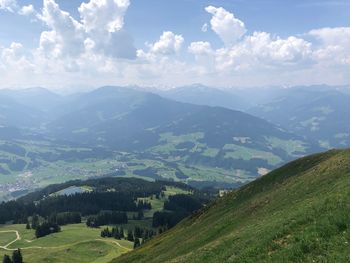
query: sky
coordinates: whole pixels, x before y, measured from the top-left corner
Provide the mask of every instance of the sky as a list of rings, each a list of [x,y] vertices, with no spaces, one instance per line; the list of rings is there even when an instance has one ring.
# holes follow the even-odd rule
[[[38,86],[57,89],[69,89],[110,85],[131,85],[161,87],[170,87],[200,83],[207,85],[221,87],[239,87],[279,85],[284,86],[321,84],[336,85],[350,85],[350,0],[344,0],[192,0],[0,0],[0,88],[19,88]]]

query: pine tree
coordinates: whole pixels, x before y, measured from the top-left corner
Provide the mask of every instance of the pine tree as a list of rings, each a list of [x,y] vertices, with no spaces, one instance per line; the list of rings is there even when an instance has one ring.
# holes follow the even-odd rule
[[[134,249],[138,247],[140,247],[140,243],[139,238],[136,238],[134,242]]]
[[[128,230],[127,239],[129,241],[134,241],[134,236],[131,230]]]
[[[137,218],[138,220],[142,220],[144,216],[144,214],[142,210],[139,210],[138,213]]]
[[[26,229],[31,229],[31,227],[29,223],[30,222],[27,222],[26,227]]]
[[[121,227],[119,234],[120,232],[120,238],[123,239],[125,238],[124,231],[123,227]]]
[[[34,229],[36,229],[39,224],[39,219],[38,215],[34,214],[32,217],[32,224],[31,228]]]
[[[12,257],[12,262],[15,263],[23,263],[23,257],[22,257],[20,249],[18,249],[14,251]]]
[[[146,229],[143,234],[143,238],[142,236],[143,241],[144,241],[149,239],[150,233],[148,229]]]
[[[12,262],[11,258],[7,255],[4,255],[3,259],[3,263],[12,263]]]

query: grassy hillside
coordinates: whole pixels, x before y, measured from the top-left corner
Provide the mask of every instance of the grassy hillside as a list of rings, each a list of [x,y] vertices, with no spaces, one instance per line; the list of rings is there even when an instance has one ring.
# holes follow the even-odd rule
[[[34,230],[29,230],[25,229],[25,225],[12,225],[0,226],[0,247],[5,246],[16,239],[16,231],[18,231],[18,240],[4,249],[0,248],[0,259],[5,254],[11,255],[13,249],[21,248],[25,262],[53,262],[57,263],[62,262],[108,262],[112,259],[132,249],[133,243],[125,240],[103,239],[100,238],[100,229],[94,228],[88,228],[83,224],[71,225],[62,227],[62,232],[56,233],[39,239],[35,239]]]
[[[181,223],[171,230],[145,244],[140,248],[111,262],[248,262],[349,262],[350,238],[350,150],[334,150],[325,153],[302,158],[274,171],[236,191],[228,194],[197,214]]]
[[[24,202],[28,204],[34,201],[38,205],[49,198],[44,196],[71,194],[74,192],[68,193],[68,189],[74,190],[70,185],[76,185],[75,190],[79,189],[79,187],[93,190],[102,194],[104,191],[123,192],[131,194],[138,200],[142,200],[152,204],[152,208],[148,209],[143,209],[144,217],[140,218],[135,218],[138,213],[134,211],[127,211],[128,218],[128,222],[123,224],[115,224],[103,225],[95,228],[87,227],[86,222],[89,216],[84,217],[82,223],[62,225],[60,232],[51,234],[37,238],[33,229],[27,229],[25,224],[10,223],[4,224],[0,224],[0,261],[6,253],[6,255],[11,255],[13,251],[20,247],[26,263],[39,262],[63,263],[67,262],[98,263],[106,263],[134,248],[134,242],[127,239],[126,236],[130,231],[134,233],[136,227],[153,231],[152,235],[156,235],[158,231],[162,226],[157,227],[153,227],[152,221],[154,213],[159,211],[164,212],[164,204],[170,200],[172,196],[180,194],[199,197],[199,192],[185,185],[177,183],[155,182],[149,182],[138,179],[107,178],[93,179],[85,181],[73,181],[62,184],[53,185],[27,195],[17,200],[17,204]],[[116,227],[124,229],[125,238],[102,237],[100,232],[108,227],[110,229]],[[11,213],[12,208],[5,210],[0,208],[0,223],[2,216],[6,213]],[[203,192],[200,198],[208,197],[208,192]],[[67,206],[68,201],[64,203],[67,212],[72,211]],[[17,214],[19,219],[27,216]],[[19,210],[29,210],[30,206]],[[142,239],[150,238],[142,234]],[[44,220],[42,214],[38,213],[42,220]],[[27,220],[32,223],[32,217]],[[80,206],[77,202],[75,206]],[[106,210],[111,209],[108,206]]]

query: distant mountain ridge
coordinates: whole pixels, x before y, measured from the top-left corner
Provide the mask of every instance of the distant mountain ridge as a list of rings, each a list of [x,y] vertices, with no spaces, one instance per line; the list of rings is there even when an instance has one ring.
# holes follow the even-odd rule
[[[252,106],[251,102],[245,98],[228,90],[213,88],[199,84],[193,84],[195,85],[185,86],[179,87],[163,91],[161,90],[153,91],[164,97],[181,102],[189,103],[198,105],[217,106],[235,110],[244,110]]]
[[[20,99],[33,97],[30,93],[36,94],[39,92],[53,99],[52,105],[45,107],[39,104],[37,108],[30,108],[17,102],[14,97],[15,110],[25,109],[21,116],[28,122],[28,126],[21,122],[3,123],[7,127],[17,125],[21,134],[26,135],[20,142],[16,137],[9,141],[9,136],[0,141],[1,169],[4,173],[17,175],[22,184],[24,179],[34,185],[36,174],[44,175],[49,181],[60,182],[58,176],[67,178],[71,173],[66,174],[46,172],[45,167],[50,171],[75,171],[74,165],[75,161],[84,168],[79,169],[78,178],[87,173],[112,173],[112,169],[117,169],[119,176],[137,176],[150,179],[167,179],[184,181],[193,185],[219,185],[223,184],[236,185],[249,181],[288,161],[320,149],[316,144],[284,130],[271,123],[243,112],[216,106],[195,105],[171,100],[152,93],[133,88],[112,87],[108,86],[90,92],[68,96],[53,95],[40,89],[22,91],[26,95],[18,95]],[[100,169],[90,163],[100,163],[103,158],[106,164]],[[31,172],[30,177],[23,177],[22,173]],[[0,180],[9,181],[8,177],[2,179],[0,171]],[[18,189],[16,185],[8,189]],[[3,110],[7,115],[11,111]],[[29,118],[34,112],[33,119]],[[23,154],[18,156],[17,151]]]
[[[64,100],[63,96],[59,95],[44,88],[38,87],[29,88],[18,90],[6,89],[0,90],[0,96],[4,95],[20,104],[28,107],[34,109],[40,110],[46,112],[56,106],[60,104]]]
[[[260,105],[247,111],[256,116],[258,116],[279,125],[285,129],[306,138],[318,141],[320,145],[326,148],[339,147],[350,147],[350,123],[348,117],[350,110],[350,95],[343,89],[334,89],[327,87],[300,87],[302,88],[289,89],[286,94],[277,98],[269,103]]]
[[[203,106],[177,102],[163,98],[155,94],[135,90],[111,87],[104,87],[84,95],[72,102],[68,109],[76,109],[48,124],[48,130],[53,133],[54,137],[87,145],[100,145],[117,150],[128,151],[147,151],[154,152],[162,145],[170,144],[168,154],[160,153],[164,157],[170,154],[174,156],[189,156],[188,162],[196,162],[191,158],[200,159],[201,153],[211,149],[217,149],[217,153],[212,158],[221,154],[225,155],[224,147],[229,152],[235,152],[239,146],[245,151],[255,150],[263,152],[271,152],[282,161],[292,158],[293,154],[299,155],[311,150],[312,146],[298,137],[280,129],[272,124],[242,112],[216,107]],[[292,141],[301,147],[296,149],[291,152],[285,152],[276,145],[271,145],[271,140]],[[184,148],[176,145],[189,142]],[[207,161],[209,157],[203,159],[203,164]],[[190,139],[183,139],[186,135]],[[259,152],[255,158],[259,159]],[[268,167],[272,167],[271,162]],[[172,141],[176,142],[175,146]]]

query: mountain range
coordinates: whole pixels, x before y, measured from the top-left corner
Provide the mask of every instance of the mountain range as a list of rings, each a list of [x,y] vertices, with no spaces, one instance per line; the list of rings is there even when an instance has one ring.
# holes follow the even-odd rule
[[[216,89],[200,85],[194,85],[162,91],[156,90],[147,91],[140,88],[104,87],[88,92],[69,95],[59,95],[42,88],[34,88],[22,90],[0,90],[0,105],[0,182],[5,193],[14,193],[55,182],[91,176],[102,175],[134,176],[153,180],[157,179],[178,180],[186,182],[194,186],[236,186],[248,182],[293,159],[328,148],[350,146],[349,136],[350,130],[347,120],[349,93],[347,87],[336,87],[320,86],[285,88],[274,87],[245,89]]]
[[[279,125],[285,129],[308,139],[312,139],[318,141],[320,145],[326,148],[333,148],[331,147],[341,148],[350,146],[350,125],[347,116],[350,111],[350,94],[345,90],[326,87],[320,87],[297,87],[289,90],[269,103],[259,105],[248,110],[249,113],[260,117]]]

